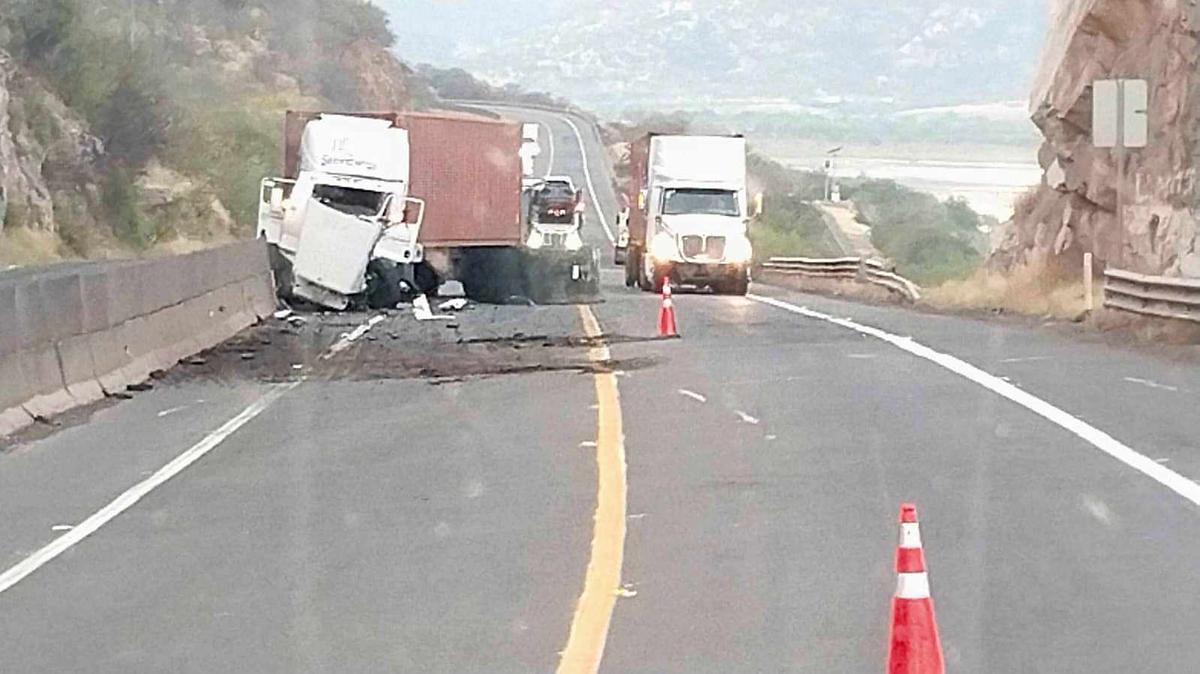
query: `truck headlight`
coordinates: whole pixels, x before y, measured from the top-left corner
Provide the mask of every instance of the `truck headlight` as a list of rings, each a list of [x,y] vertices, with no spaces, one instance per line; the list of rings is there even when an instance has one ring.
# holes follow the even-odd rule
[[[567,235],[564,244],[566,249],[570,251],[577,251],[583,248],[584,243],[578,230],[575,230]]]
[[[651,258],[659,260],[669,260],[676,256],[677,249],[676,242],[673,236],[665,232],[661,232],[652,239],[650,250]]]
[[[734,263],[745,263],[750,261],[753,256],[753,250],[752,245],[748,238],[743,235],[730,237],[725,250],[725,256],[727,261]]]

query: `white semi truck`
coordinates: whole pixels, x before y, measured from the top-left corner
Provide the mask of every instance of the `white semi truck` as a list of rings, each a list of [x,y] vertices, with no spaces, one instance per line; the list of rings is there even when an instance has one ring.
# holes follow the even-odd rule
[[[284,295],[297,297],[337,310],[345,309],[355,297],[375,297],[381,305],[395,304],[402,280],[414,284],[413,272],[423,260],[424,251],[419,239],[424,212],[424,201],[408,196],[410,181],[409,132],[384,119],[325,114],[305,124],[300,140],[298,172],[294,179],[270,178],[263,180],[257,234],[270,245],[278,282]],[[406,210],[413,221],[405,221]]]
[[[710,288],[716,292],[746,295],[753,252],[746,232],[751,218],[746,178],[746,141],[740,136],[693,136],[649,134],[631,146],[632,176],[626,257],[626,285],[659,292],[667,278],[676,284]]]

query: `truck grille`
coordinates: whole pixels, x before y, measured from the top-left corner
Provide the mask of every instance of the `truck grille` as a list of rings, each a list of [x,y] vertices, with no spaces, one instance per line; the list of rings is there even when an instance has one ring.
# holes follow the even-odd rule
[[[703,237],[695,235],[682,236],[681,247],[684,258],[694,258],[703,256],[713,260],[720,260],[724,258],[726,240],[725,236],[715,236]]]

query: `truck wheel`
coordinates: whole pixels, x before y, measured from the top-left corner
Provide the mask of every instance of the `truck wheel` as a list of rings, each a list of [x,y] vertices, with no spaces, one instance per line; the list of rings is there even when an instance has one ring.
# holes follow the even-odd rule
[[[268,244],[269,265],[272,272],[276,289],[276,293],[281,299],[288,300],[292,299],[292,291],[294,284],[293,264],[282,253],[276,244]]]
[[[638,275],[638,285],[643,291],[652,292],[661,292],[661,280],[655,278],[655,270],[652,268],[653,262],[643,254],[639,254]]]
[[[436,272],[428,262],[422,262],[415,266],[414,271],[414,284],[418,293],[431,294],[437,291],[439,284],[439,280]]]
[[[374,260],[369,263],[367,270],[367,304],[370,309],[392,309],[402,300],[401,282],[404,276],[396,264],[382,260]]]

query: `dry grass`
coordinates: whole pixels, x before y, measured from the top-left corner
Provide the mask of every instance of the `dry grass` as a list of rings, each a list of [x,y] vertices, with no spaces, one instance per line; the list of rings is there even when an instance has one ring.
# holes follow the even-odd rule
[[[1072,279],[1041,265],[1029,265],[1014,269],[1010,274],[1002,274],[981,269],[967,279],[949,282],[926,291],[923,302],[936,309],[957,311],[976,310],[1075,320],[1082,316],[1086,310],[1082,277]],[[1101,306],[1100,283],[1095,286],[1095,306]]]
[[[64,247],[60,238],[54,233],[29,229],[22,227],[11,227],[0,232],[0,266],[16,265],[21,266],[45,264],[60,261],[70,256],[64,254]]]

